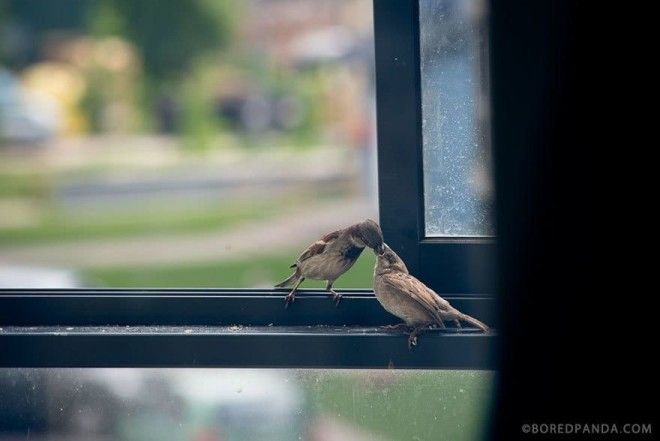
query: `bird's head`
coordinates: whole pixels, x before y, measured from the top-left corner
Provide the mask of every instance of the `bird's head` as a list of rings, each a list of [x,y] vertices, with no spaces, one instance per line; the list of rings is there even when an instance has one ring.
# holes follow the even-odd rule
[[[387,245],[383,243],[383,252],[377,255],[377,272],[382,273],[392,271],[396,271],[406,273],[408,273],[408,269],[402,259]]]
[[[365,245],[373,249],[376,254],[382,253],[384,244],[383,239],[383,235],[379,225],[374,221],[370,219],[367,219],[357,225],[356,232],[357,239]]]

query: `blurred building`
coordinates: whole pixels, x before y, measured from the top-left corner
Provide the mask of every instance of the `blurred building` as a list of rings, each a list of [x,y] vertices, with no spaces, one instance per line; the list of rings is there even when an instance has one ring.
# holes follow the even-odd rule
[[[313,54],[319,58],[325,57],[337,59],[346,55],[360,38],[369,37],[372,33],[372,8],[370,0],[320,0],[316,1],[296,0],[253,0],[246,4],[246,19],[238,32],[244,45],[260,50],[269,57],[272,63],[292,67],[299,63],[300,59]]]

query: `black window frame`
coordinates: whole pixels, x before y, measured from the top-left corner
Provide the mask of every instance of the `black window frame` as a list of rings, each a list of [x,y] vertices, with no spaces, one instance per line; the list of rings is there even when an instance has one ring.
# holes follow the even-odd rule
[[[381,227],[388,243],[405,261],[411,273],[440,293],[472,293],[493,294],[495,279],[495,239],[490,237],[425,237],[425,227],[423,159],[419,19],[419,0],[383,0],[374,2],[374,9],[378,142],[379,194]]]
[[[344,290],[342,303],[335,309],[323,290],[301,290],[294,305],[284,310],[285,290],[211,289],[0,289],[0,367],[242,367],[495,369],[497,333],[482,334],[474,329],[429,331],[422,336],[418,347],[408,350],[406,334],[386,331],[379,326],[400,322],[382,309],[370,290]],[[421,148],[418,0],[374,1],[380,221],[387,242],[405,259],[410,270],[461,310],[496,327],[495,305],[490,276],[493,272],[493,243],[491,239],[451,238],[424,238]]]
[[[385,368],[482,369],[494,369],[495,333],[483,334],[474,329],[430,331],[420,338],[420,347],[410,352],[405,334],[385,331],[380,326],[397,323],[398,319],[382,309],[370,290],[344,290],[341,306],[336,309],[323,290],[301,290],[292,308],[284,309],[285,290],[207,289],[13,289],[0,291],[0,367],[206,367]],[[475,296],[448,297],[455,306],[490,323],[494,320],[495,307],[492,297]]]

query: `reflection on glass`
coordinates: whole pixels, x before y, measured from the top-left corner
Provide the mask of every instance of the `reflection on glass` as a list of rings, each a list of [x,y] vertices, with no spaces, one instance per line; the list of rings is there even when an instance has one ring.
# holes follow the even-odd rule
[[[481,0],[420,0],[420,38],[423,150],[426,236],[481,236],[494,234],[492,219],[492,191],[487,123],[488,119],[484,16],[486,3]]]
[[[484,371],[314,370],[274,370],[232,369],[200,370],[178,369],[0,369],[0,441],[27,439],[40,441],[173,440],[209,441],[296,440],[322,441],[403,440],[425,440],[450,439],[455,441],[482,439],[493,382],[493,373]]]

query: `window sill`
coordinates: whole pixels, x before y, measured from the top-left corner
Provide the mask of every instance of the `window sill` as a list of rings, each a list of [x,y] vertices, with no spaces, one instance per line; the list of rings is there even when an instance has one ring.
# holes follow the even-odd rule
[[[418,337],[418,345],[410,351],[407,346],[407,334],[399,331],[388,332],[376,327],[339,326],[257,327],[230,326],[226,327],[205,326],[71,327],[60,326],[42,327],[10,327],[0,329],[0,365],[6,367],[217,367],[400,368],[493,369],[493,348],[495,333],[483,334],[467,328],[463,332],[431,330]]]
[[[286,291],[274,290],[8,290],[0,292],[0,367],[183,367],[384,368],[495,369],[496,333],[484,334],[465,327],[460,333],[453,329],[427,331],[418,338],[418,346],[408,350],[407,334],[401,331],[386,331],[380,326],[399,322],[382,309],[370,290],[342,291],[344,298],[337,309],[323,291],[305,290],[300,292],[295,303],[288,309],[283,308]],[[492,324],[493,300],[490,296],[446,296],[453,305]]]

